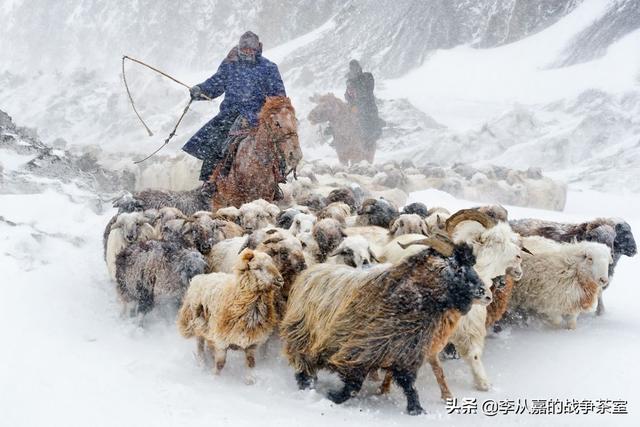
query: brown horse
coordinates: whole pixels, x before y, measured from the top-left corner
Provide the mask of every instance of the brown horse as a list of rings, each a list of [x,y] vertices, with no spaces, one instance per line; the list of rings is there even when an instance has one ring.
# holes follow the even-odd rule
[[[244,203],[261,198],[271,202],[278,199],[280,192],[278,184],[286,181],[286,176],[295,169],[302,158],[297,131],[297,122],[294,109],[288,97],[267,97],[259,116],[259,126],[244,137],[236,137],[230,144],[225,158],[213,171],[210,180],[215,186],[215,192],[212,199],[213,210],[229,206],[239,207]]]
[[[315,95],[310,100],[318,105],[312,109],[308,116],[309,121],[314,125],[320,123],[329,122],[333,132],[334,147],[337,153],[339,161],[343,164],[348,165],[350,161],[353,164],[365,160],[372,164],[375,153],[375,146],[367,148],[357,116],[346,103],[339,99],[331,93],[323,95]]]

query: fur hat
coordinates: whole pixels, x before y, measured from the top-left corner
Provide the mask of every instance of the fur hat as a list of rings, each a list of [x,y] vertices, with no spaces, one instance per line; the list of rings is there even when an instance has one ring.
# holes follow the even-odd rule
[[[257,52],[260,48],[260,44],[259,37],[254,33],[250,31],[246,31],[240,38],[238,45],[239,49],[250,48]]]

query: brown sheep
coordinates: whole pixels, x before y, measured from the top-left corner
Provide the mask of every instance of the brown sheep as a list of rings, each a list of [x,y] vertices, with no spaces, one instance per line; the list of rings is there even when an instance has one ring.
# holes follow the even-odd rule
[[[338,220],[327,218],[318,221],[314,226],[312,230],[312,235],[318,246],[319,252],[316,256],[318,262],[325,262],[327,258],[339,245],[346,236],[344,228]]]
[[[215,358],[215,374],[219,374],[225,365],[227,349],[240,349],[245,352],[246,364],[250,370],[255,366],[255,355],[257,348],[267,340],[277,325],[276,299],[283,280],[269,255],[246,248],[240,255],[233,274],[217,273],[196,276],[192,279],[178,316],[178,329],[185,338],[197,337],[198,341],[197,348],[199,357],[203,360],[205,341]],[[253,376],[249,373],[246,378],[246,383],[253,383]]]
[[[476,260],[467,244],[454,246],[432,238],[431,247],[392,266],[375,267],[364,271],[345,266],[317,265],[302,273],[291,290],[286,313],[281,325],[281,335],[285,345],[285,354],[295,370],[298,387],[305,388],[311,386],[318,369],[329,369],[338,373],[344,382],[344,387],[339,391],[331,391],[327,397],[335,403],[342,403],[359,392],[366,375],[379,369],[390,370],[395,380],[404,391],[407,399],[407,413],[415,415],[423,412],[414,384],[418,370],[423,362],[426,349],[446,343],[439,325],[448,317],[455,322],[451,309],[463,314],[470,309],[473,302],[484,295],[484,285],[472,267]],[[436,357],[431,361],[439,383],[445,379]]]

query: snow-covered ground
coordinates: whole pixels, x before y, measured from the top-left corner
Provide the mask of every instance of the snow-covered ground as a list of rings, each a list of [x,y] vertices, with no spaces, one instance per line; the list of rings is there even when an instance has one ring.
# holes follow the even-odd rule
[[[637,425],[640,420],[637,387],[640,377],[637,360],[640,355],[640,313],[635,305],[640,294],[636,278],[640,272],[639,258],[621,258],[613,285],[604,294],[608,312],[602,317],[582,315],[576,331],[552,330],[544,326],[510,329],[488,338],[484,360],[494,388],[489,393],[474,390],[467,367],[459,359],[443,363],[453,393],[459,398],[496,399],[627,399],[629,415],[502,416],[448,415],[430,370],[423,367],[417,385],[427,415],[414,418],[404,414],[405,398],[395,387],[390,397],[378,397],[373,383],[367,383],[358,397],[343,405],[334,405],[324,397],[327,390],[338,385],[335,375],[321,374],[318,391],[297,391],[291,370],[280,354],[278,343],[270,343],[266,358],[257,360],[258,383],[249,387],[242,382],[243,361],[239,354],[232,354],[220,378],[197,366],[193,354],[196,344],[180,337],[171,316],[155,315],[143,330],[130,321],[119,318],[119,304],[102,259],[101,234],[112,212],[99,215],[85,205],[71,202],[66,195],[51,191],[38,194],[0,195],[0,334],[4,339],[0,360],[0,402],[2,426],[121,426],[316,425],[475,425],[479,424],[524,425]],[[566,213],[508,207],[512,217],[534,217],[573,221],[604,215],[625,217],[635,230],[640,230],[640,197],[624,198],[602,194],[570,192]],[[474,205],[434,190],[412,193],[411,199],[455,209]]]

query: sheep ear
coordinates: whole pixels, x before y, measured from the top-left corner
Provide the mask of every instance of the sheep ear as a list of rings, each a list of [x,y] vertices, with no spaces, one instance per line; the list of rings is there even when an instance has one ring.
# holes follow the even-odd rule
[[[380,262],[379,260],[371,249],[370,247],[368,250],[371,259],[377,263],[381,263]]]
[[[262,244],[267,245],[269,244],[281,242],[283,240],[285,240],[281,237],[275,237],[268,239],[262,242]]]
[[[389,234],[393,234],[397,231],[398,227],[398,220],[397,218],[393,220],[392,220],[390,224],[389,225]]]
[[[337,256],[343,253],[342,248],[338,248],[333,251],[333,252],[328,255],[330,257]]]
[[[240,255],[242,261],[246,264],[250,262],[254,257],[255,255],[253,250],[247,248],[242,251]]]
[[[428,236],[429,234],[429,232],[427,224],[424,220],[421,220],[420,227],[420,228],[425,236]]]
[[[192,231],[193,227],[193,222],[191,221],[185,221],[185,222],[182,229],[182,234],[186,234]]]
[[[522,252],[526,253],[530,255],[534,255],[530,250],[523,246],[522,249],[521,247]]]
[[[251,247],[253,243],[251,237],[252,236],[247,236],[247,237],[241,247],[239,248],[238,253],[238,254],[242,253],[242,251],[248,248],[252,248]]]

